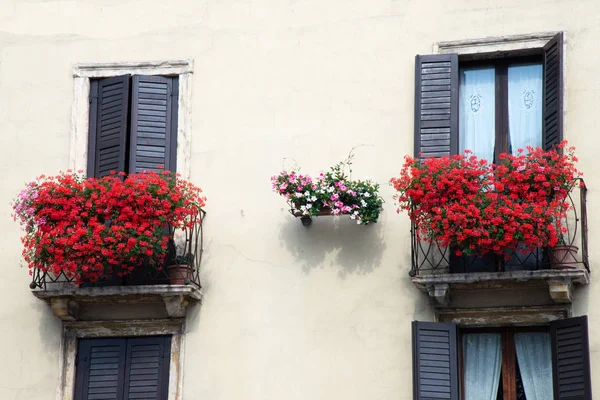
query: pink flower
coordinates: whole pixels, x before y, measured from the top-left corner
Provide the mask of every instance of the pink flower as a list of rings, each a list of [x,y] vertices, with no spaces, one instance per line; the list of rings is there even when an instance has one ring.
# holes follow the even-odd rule
[[[335,193],[330,197],[330,200],[335,201],[339,199],[339,195]]]
[[[341,212],[340,211],[339,209],[332,209],[332,214],[337,215]]]
[[[334,203],[336,207],[340,208],[344,207],[344,206],[343,202],[339,201],[338,201]]]

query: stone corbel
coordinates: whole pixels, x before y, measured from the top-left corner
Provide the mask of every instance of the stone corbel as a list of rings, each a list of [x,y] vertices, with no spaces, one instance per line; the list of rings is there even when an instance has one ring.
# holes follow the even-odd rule
[[[73,321],[79,319],[79,307],[77,303],[73,301],[71,297],[58,297],[50,299],[50,306],[52,311],[55,316],[63,320],[69,321]]]
[[[440,284],[430,285],[427,288],[429,296],[434,299],[437,305],[448,306],[449,302],[449,293],[450,291],[449,284],[445,283],[438,283]]]
[[[167,312],[170,318],[181,318],[186,316],[187,307],[189,303],[187,299],[180,295],[174,296],[164,296],[163,299]]]
[[[572,280],[568,279],[564,279],[560,280],[548,280],[547,282],[550,296],[553,302],[558,304],[571,303],[572,301]]]

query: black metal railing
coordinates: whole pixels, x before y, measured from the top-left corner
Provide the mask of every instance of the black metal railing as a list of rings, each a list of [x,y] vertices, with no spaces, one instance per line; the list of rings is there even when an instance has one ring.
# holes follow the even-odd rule
[[[567,232],[563,234],[564,242],[573,250],[567,251],[558,251],[557,246],[553,249],[547,248],[539,248],[532,252],[523,247],[507,251],[507,257],[492,254],[481,256],[457,256],[455,251],[450,247],[439,246],[435,241],[429,242],[418,236],[415,224],[411,225],[411,265],[410,276],[426,275],[450,273],[493,272],[524,270],[537,270],[555,268],[566,268],[581,267],[589,271],[588,250],[588,236],[586,200],[587,189],[583,180],[579,179],[577,183],[579,190],[574,189],[570,191],[566,200],[570,207],[567,217],[566,224]],[[578,248],[576,252],[572,249],[572,245]]]
[[[205,210],[199,209],[199,212],[190,226],[182,229],[175,229],[171,226],[165,227],[165,233],[173,237],[169,242],[167,255],[162,263],[158,264],[150,258],[146,259],[142,265],[131,273],[121,275],[118,268],[112,268],[110,274],[106,277],[94,282],[83,279],[82,283],[77,281],[76,277],[68,276],[64,271],[57,274],[37,268],[32,270],[32,281],[29,285],[31,289],[42,289],[55,288],[77,284],[81,287],[120,286],[145,285],[172,284],[166,267],[175,264],[184,264],[190,267],[189,272],[185,274],[184,283],[201,288],[199,269],[201,264],[203,251],[203,227],[206,214]]]

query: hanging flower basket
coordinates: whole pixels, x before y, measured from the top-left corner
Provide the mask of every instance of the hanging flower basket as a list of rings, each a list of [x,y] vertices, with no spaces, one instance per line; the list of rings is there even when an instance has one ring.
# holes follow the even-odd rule
[[[309,175],[299,173],[299,167],[288,171],[282,171],[271,179],[273,191],[284,197],[289,205],[291,214],[301,218],[304,225],[310,225],[311,217],[331,215],[335,216],[346,215],[359,224],[365,225],[372,222],[377,222],[382,208],[383,200],[379,195],[379,185],[371,179],[353,180],[343,170],[351,165],[352,155],[348,159],[337,164],[325,173],[320,173],[315,179]]]

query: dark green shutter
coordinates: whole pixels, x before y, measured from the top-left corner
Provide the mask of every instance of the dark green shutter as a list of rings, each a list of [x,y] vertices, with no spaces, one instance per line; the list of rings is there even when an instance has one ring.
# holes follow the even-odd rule
[[[155,336],[151,337],[131,338],[127,340],[127,368],[125,376],[125,383],[124,400],[167,400],[168,396],[169,369],[170,363],[170,347],[171,337],[167,336]]]
[[[543,101],[543,149],[549,150],[563,139],[563,35],[561,31],[543,47],[544,59],[544,73],[543,82],[544,86]]]
[[[159,166],[163,166],[167,170],[176,171],[176,166],[178,82],[178,77],[149,76],[133,75],[132,90],[131,127],[131,142],[129,160],[129,169],[132,174],[146,170],[159,171]]]
[[[100,177],[108,175],[111,171],[122,172],[126,171],[126,152],[129,116],[129,76],[119,76],[90,81],[90,130],[88,152],[88,162],[87,173],[88,177]]]
[[[413,321],[412,326],[413,348],[413,390],[414,400],[443,399],[458,400],[458,369],[457,346],[457,331],[456,324],[423,322]]]
[[[458,109],[459,79],[458,58],[457,54],[446,54],[444,55],[417,55],[415,63],[416,74],[415,81],[415,119],[414,123],[415,133],[414,143],[415,147],[415,157],[439,157],[458,153]]]
[[[591,382],[587,316],[578,317],[550,322],[550,330],[552,341],[552,350],[554,393],[554,400],[592,400]]]
[[[105,339],[80,339],[78,349],[76,371],[75,400],[123,400],[123,390],[126,350],[126,340],[122,338],[109,338]]]

